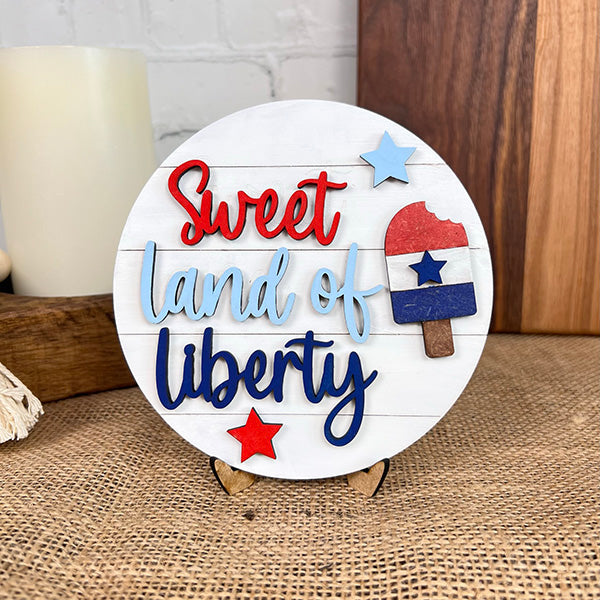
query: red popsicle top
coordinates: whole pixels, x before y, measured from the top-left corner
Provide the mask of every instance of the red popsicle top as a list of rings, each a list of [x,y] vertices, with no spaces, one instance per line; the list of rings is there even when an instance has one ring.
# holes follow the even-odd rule
[[[455,223],[450,220],[439,220],[435,214],[428,211],[425,206],[425,202],[417,202],[408,205],[396,213],[388,227],[385,240],[385,255],[392,255],[422,252],[430,250],[468,246],[467,236],[463,224]]]

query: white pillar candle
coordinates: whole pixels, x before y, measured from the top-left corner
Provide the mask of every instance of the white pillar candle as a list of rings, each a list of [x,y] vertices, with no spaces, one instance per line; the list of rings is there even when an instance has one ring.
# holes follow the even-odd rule
[[[143,185],[156,166],[151,127],[145,57],[140,52],[129,50],[55,46],[0,49],[0,196],[7,246],[13,264],[12,277],[16,293],[42,296],[79,295],[110,292],[112,288],[112,271],[120,234],[129,211]]]

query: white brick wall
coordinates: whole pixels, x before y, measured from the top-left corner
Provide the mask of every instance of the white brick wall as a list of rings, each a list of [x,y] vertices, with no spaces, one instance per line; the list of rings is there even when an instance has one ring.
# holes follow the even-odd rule
[[[209,123],[235,110],[271,100],[308,97],[355,102],[357,0],[0,0],[0,46],[59,44],[129,47],[142,50],[148,58],[149,85],[157,156],[160,161],[191,134]]]

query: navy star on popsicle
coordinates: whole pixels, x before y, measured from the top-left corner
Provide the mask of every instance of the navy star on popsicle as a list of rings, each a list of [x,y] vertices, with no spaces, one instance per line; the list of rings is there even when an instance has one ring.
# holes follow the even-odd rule
[[[443,268],[447,261],[441,260],[436,260],[430,255],[429,251],[426,250],[420,262],[408,265],[410,268],[417,272],[418,276],[418,285],[420,286],[429,281],[437,283],[442,283],[440,271]]]
[[[387,131],[386,131],[377,149],[360,155],[361,158],[374,167],[374,172],[373,187],[375,187],[385,180],[391,177],[407,183],[409,182],[405,164],[409,157],[413,154],[416,149],[415,147],[400,147],[396,145]]]

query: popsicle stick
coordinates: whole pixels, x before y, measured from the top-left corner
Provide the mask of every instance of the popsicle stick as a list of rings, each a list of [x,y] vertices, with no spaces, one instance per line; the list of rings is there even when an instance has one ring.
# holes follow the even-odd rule
[[[229,495],[233,495],[251,486],[256,481],[256,476],[250,473],[233,468],[215,457],[210,457],[210,466],[216,479],[224,491]]]
[[[451,319],[444,319],[442,320],[428,321],[422,322],[425,350],[427,356],[433,358],[450,356],[454,354],[454,346],[452,334]]]

